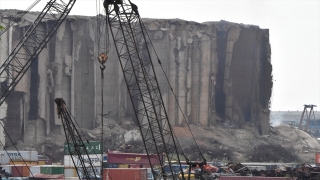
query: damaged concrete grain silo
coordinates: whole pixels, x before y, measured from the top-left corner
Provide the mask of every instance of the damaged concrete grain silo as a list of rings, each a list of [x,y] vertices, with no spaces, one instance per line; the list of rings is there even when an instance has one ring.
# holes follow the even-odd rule
[[[169,79],[171,85],[169,86],[154,53],[152,55],[156,72],[171,124],[175,126],[184,126],[185,122],[179,108],[187,118],[188,123],[197,123],[206,126],[214,126],[218,122],[226,122],[230,125],[240,128],[243,123],[250,122],[256,127],[261,135],[269,134],[269,107],[272,85],[272,77],[271,54],[268,29],[261,29],[257,26],[232,23],[226,21],[199,23],[175,19],[143,19],[163,68]],[[43,51],[27,73],[15,88],[15,92],[7,99],[5,126],[13,141],[21,140],[36,145],[44,141],[45,137],[51,133],[61,131],[61,123],[58,119],[54,107],[54,98],[60,97],[65,100],[80,127],[91,129],[95,128],[100,116],[101,103],[100,87],[101,89],[99,63],[96,59],[98,55],[98,38],[107,41],[102,37],[97,37],[97,24],[96,17],[70,16],[65,21]],[[105,71],[104,114],[115,119],[121,124],[120,118],[133,117],[133,112],[124,81],[123,75],[113,46],[110,47]],[[2,64],[14,46],[33,20],[37,17],[37,13],[27,13],[12,29],[1,36],[0,60]],[[0,23],[5,26],[9,19],[17,14],[15,10],[1,10]],[[49,28],[52,23],[53,18],[48,18],[42,23]],[[179,102],[177,103],[171,91],[171,86]]]

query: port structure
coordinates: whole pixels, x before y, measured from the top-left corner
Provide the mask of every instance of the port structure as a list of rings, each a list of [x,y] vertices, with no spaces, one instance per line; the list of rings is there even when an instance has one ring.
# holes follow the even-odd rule
[[[301,116],[299,127],[301,129],[303,129],[303,120],[305,119],[306,121],[305,126],[304,126],[306,130],[309,130],[310,120],[310,119],[313,114],[313,118],[315,121],[314,107],[318,107],[317,106],[312,104],[308,105],[305,104],[304,107],[304,109]],[[308,113],[308,109],[310,109],[309,111]],[[305,118],[306,116],[306,120]]]

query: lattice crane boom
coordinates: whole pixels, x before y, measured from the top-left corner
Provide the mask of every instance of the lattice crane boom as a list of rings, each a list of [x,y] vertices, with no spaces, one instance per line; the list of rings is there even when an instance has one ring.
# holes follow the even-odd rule
[[[177,146],[177,142],[172,130],[157,79],[148,46],[145,29],[139,14],[137,6],[130,1],[128,3],[124,0],[105,0],[104,4],[107,14],[107,22],[109,26],[115,47],[122,70],[132,104],[143,141],[147,155],[156,154],[160,163],[161,167],[164,167],[167,161],[170,172],[170,176],[176,179],[175,173],[172,166],[175,162],[179,167],[180,172],[183,174],[180,158],[181,151]],[[155,177],[157,176],[156,169],[153,162],[149,162]]]
[[[67,145],[74,165],[75,165],[76,170],[79,178],[84,179],[94,179],[98,180],[97,175],[91,161],[85,145],[77,128],[75,124],[74,125],[74,120],[66,105],[64,100],[61,98],[56,98],[55,100],[56,106],[57,104],[58,117],[61,118],[66,138]]]
[[[71,10],[76,1],[77,0],[69,0],[68,4],[62,1],[58,2],[57,0],[50,0],[34,22],[29,28],[23,36],[17,45],[13,50],[5,61],[0,68],[0,80],[1,84],[0,91],[0,107],[4,102],[5,100],[23,76],[27,71],[31,65],[37,58],[40,53],[46,46],[50,39],[56,32]],[[53,27],[49,29],[42,21],[47,15],[51,15],[55,21]]]

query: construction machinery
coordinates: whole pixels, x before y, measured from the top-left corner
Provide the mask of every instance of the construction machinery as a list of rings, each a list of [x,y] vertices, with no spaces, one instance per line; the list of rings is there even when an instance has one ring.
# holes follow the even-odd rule
[[[58,117],[61,118],[68,148],[72,161],[76,169],[79,178],[88,180],[91,179],[95,179],[97,180],[102,178],[97,173],[93,166],[89,155],[86,149],[86,147],[82,138],[82,134],[79,131],[75,123],[74,119],[65,103],[65,101],[61,98],[56,98],[55,101],[57,108]],[[86,143],[90,144],[90,142]]]
[[[50,0],[39,14],[36,20],[31,25],[16,46],[2,65],[0,69],[0,80],[1,84],[0,91],[0,106],[1,106],[17,84],[28,70],[33,62],[36,61],[38,56],[58,29],[70,12],[76,0],[71,0],[67,3],[55,0]],[[87,152],[83,141],[75,125],[71,115],[63,99],[58,98],[54,100],[56,101],[59,118],[61,117],[66,139],[71,157],[77,171],[78,175],[82,179],[101,179],[94,169],[89,156]],[[46,27],[42,21],[48,14],[55,20],[52,27]],[[13,23],[9,23],[9,25],[1,31],[1,35],[13,25]],[[40,1],[37,0],[32,6],[33,6]],[[27,14],[26,10],[21,14]]]
[[[149,43],[145,27],[140,17],[137,6],[129,0],[104,0],[104,7],[107,15],[106,21],[110,29],[111,34],[123,73],[139,128],[146,152],[148,156],[156,154],[160,163],[160,167],[149,160],[153,175],[157,179],[168,178],[172,179],[185,178],[181,163],[181,156],[186,160],[189,166],[188,179],[190,179],[190,167],[197,164],[202,168],[206,161],[203,157],[201,162],[195,162],[189,161],[179,146],[170,123],[159,86],[148,44]],[[59,3],[55,0],[50,0],[34,22],[23,36],[18,44],[0,68],[1,87],[0,92],[0,105],[2,104],[37,57],[69,13],[76,1],[77,0],[71,0],[67,3],[63,2]],[[83,174],[78,176],[84,177],[85,179],[98,178],[94,171],[90,171],[91,165],[87,166],[85,161],[81,158],[83,154],[83,142],[78,133],[76,128],[72,122],[72,117],[62,99],[55,99],[58,109],[58,113],[62,119],[67,141],[74,144],[73,157],[79,159]],[[51,15],[56,21],[52,28],[45,27],[41,22],[46,15]],[[170,169],[165,172],[165,168]]]
[[[168,177],[171,179],[178,179],[181,172],[180,178],[184,179],[184,172],[181,163],[181,156],[186,159],[190,167],[198,163],[202,167],[207,161],[203,158],[202,162],[191,162],[183,153],[182,149],[178,147],[177,140],[172,129],[160,90],[148,44],[151,43],[148,39],[147,33],[144,25],[140,17],[137,6],[129,0],[104,0],[104,7],[107,14],[107,21],[124,77],[129,94],[140,131],[152,171],[154,177],[159,179]],[[160,163],[160,168],[150,161],[150,155],[156,154]],[[165,173],[165,166],[170,170]],[[159,58],[157,62],[161,63]],[[188,173],[190,174],[190,168]]]
[[[0,106],[1,106],[17,84],[28,70],[33,62],[36,61],[38,56],[45,47],[51,38],[68,15],[76,1],[77,0],[69,0],[68,4],[62,1],[54,0],[50,0],[39,14],[35,21],[30,26],[3,64],[1,65],[0,70],[0,80],[1,84],[0,89]],[[52,27],[48,27],[41,21],[47,16],[51,16],[55,20]],[[10,22],[8,26],[11,26]]]

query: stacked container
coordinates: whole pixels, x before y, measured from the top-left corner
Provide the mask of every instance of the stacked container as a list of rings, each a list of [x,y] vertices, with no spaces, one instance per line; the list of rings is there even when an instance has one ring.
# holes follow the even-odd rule
[[[103,180],[146,180],[147,178],[147,169],[145,168],[108,168],[103,170]]]
[[[41,173],[40,170],[40,166],[31,166],[30,168],[30,172],[29,177],[31,177],[35,175],[36,174],[40,174]]]
[[[65,167],[64,172],[65,177],[78,177],[77,172],[75,167]]]
[[[29,171],[30,167],[29,166],[21,165],[14,165],[16,166],[12,166],[11,171],[12,178],[13,177],[28,177],[30,173],[30,169]]]
[[[0,164],[2,165],[15,164],[37,164],[38,158],[38,152],[36,151],[0,151]]]
[[[45,174],[54,175],[63,174],[64,176],[64,166],[58,166],[50,165],[46,165],[44,166],[40,166],[40,174]]]

